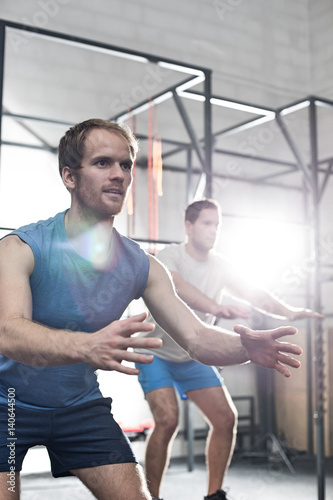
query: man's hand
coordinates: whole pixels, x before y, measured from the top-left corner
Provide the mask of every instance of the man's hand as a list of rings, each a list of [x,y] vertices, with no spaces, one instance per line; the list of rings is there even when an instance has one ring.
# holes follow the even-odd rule
[[[291,308],[291,310],[289,314],[288,315],[288,319],[289,321],[293,321],[308,318],[320,319],[324,319],[325,317],[324,315],[317,312],[310,310],[312,309],[296,308]]]
[[[131,375],[138,375],[139,370],[133,367],[123,365],[122,361],[150,364],[153,360],[153,356],[151,355],[132,352],[129,348],[145,348],[149,349],[162,347],[162,340],[155,338],[132,337],[132,335],[138,332],[146,332],[153,331],[155,327],[152,323],[145,322],[147,314],[143,313],[123,320],[117,320],[95,333],[89,335],[85,347],[86,362],[97,369],[108,370],[113,370]]]
[[[235,305],[231,304],[229,305],[217,305],[217,307],[214,315],[218,318],[233,319],[240,318],[245,319],[249,318],[251,313],[251,309],[240,305]]]
[[[276,370],[286,377],[290,377],[291,373],[285,365],[295,368],[300,368],[300,362],[289,355],[290,354],[298,355],[302,354],[302,349],[297,345],[286,342],[280,342],[275,339],[288,335],[293,335],[297,333],[297,329],[293,327],[281,327],[271,330],[259,330],[255,331],[240,325],[234,325],[234,331],[240,335],[242,343],[248,353],[249,359],[258,365]]]

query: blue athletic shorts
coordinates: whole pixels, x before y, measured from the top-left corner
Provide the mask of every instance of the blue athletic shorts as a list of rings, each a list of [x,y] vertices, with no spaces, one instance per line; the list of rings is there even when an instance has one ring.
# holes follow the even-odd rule
[[[174,387],[178,392],[182,399],[187,399],[186,395],[187,391],[223,385],[223,379],[215,367],[208,366],[192,360],[185,362],[178,363],[165,360],[154,356],[154,361],[150,364],[141,364],[137,363],[136,366],[140,371],[138,378],[142,388],[145,394],[153,390],[165,387]]]
[[[8,426],[8,408],[4,405],[0,405],[0,472],[6,472],[10,470],[21,471],[23,460],[29,448],[38,445],[44,445],[47,449],[50,458],[52,475],[56,477],[71,476],[70,470],[119,463],[137,462],[128,439],[114,420],[111,411],[111,398],[101,398],[83,404],[59,409],[46,410],[24,409],[15,407],[15,435],[10,436],[9,431],[14,429]]]

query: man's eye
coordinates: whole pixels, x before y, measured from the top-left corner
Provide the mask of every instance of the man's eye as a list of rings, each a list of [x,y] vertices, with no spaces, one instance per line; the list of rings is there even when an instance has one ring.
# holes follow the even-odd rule
[[[104,160],[99,160],[97,163],[97,165],[101,167],[105,167],[107,164],[108,163]]]
[[[124,170],[131,170],[132,168],[132,164],[130,163],[122,163],[121,165]]]

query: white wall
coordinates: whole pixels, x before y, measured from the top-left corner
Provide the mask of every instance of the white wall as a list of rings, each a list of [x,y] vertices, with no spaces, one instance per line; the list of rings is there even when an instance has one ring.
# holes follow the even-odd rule
[[[311,92],[317,95],[324,95],[331,98],[333,91],[330,82],[333,76],[333,64],[332,66],[333,55],[332,32],[328,27],[332,25],[333,15],[332,3],[328,0],[322,0],[320,1],[311,1],[309,4],[309,13],[310,21],[309,25],[310,31],[310,48],[311,66],[310,83]]]
[[[87,0],[2,0],[0,10],[2,18],[113,44],[214,69],[214,92],[230,98],[243,100],[263,105],[278,106],[311,92],[332,92],[329,86],[330,76],[327,64],[321,65],[325,54],[325,63],[332,52],[329,42],[331,34],[329,28],[332,17],[333,7],[329,0],[312,1],[308,0],[250,0],[193,0],[161,2],[146,0],[135,2],[116,0],[98,0],[92,3]],[[315,70],[316,79],[312,80],[312,70]]]

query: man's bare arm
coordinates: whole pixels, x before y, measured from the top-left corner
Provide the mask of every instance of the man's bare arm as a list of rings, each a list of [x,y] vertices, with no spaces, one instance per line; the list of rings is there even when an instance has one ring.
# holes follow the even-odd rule
[[[291,373],[285,365],[297,368],[301,363],[290,356],[290,354],[298,355],[302,352],[300,348],[293,344],[280,342],[276,339],[282,336],[295,334],[297,330],[292,327],[283,327],[276,330],[269,330],[257,335],[252,330],[244,328],[241,335],[215,327],[211,327],[201,322],[183,301],[176,294],[170,277],[164,266],[151,256],[151,262],[148,283],[143,297],[148,307],[158,324],[183,348],[188,352],[192,358],[206,364],[223,366],[242,363],[251,360],[266,367],[274,368],[287,377]]]
[[[242,305],[221,305],[209,297],[183,278],[177,271],[171,271],[171,275],[178,295],[190,308],[213,316],[219,318],[226,318],[230,319],[237,318],[242,318],[247,319],[250,315],[251,309]]]
[[[252,286],[243,280],[239,280],[233,282],[228,285],[228,290],[231,295],[247,302],[257,309],[262,311],[264,314],[282,319],[286,319],[290,321],[301,320],[299,319],[310,318],[323,319],[324,315],[306,308],[296,307],[286,303],[265,290],[261,288]]]
[[[20,362],[33,366],[50,366],[74,364],[84,362],[96,368],[107,370],[115,370],[130,374],[137,374],[139,370],[121,364],[123,360],[132,362],[147,363],[152,361],[152,356],[131,352],[128,348],[156,348],[161,346],[161,340],[152,338],[148,339],[130,336],[140,331],[152,331],[155,327],[150,323],[144,321],[146,317],[145,313],[128,319],[115,321],[96,333],[73,332],[66,330],[56,330],[32,321],[32,299],[29,279],[34,269],[34,258],[30,247],[16,236],[9,236],[0,242],[0,354]]]

